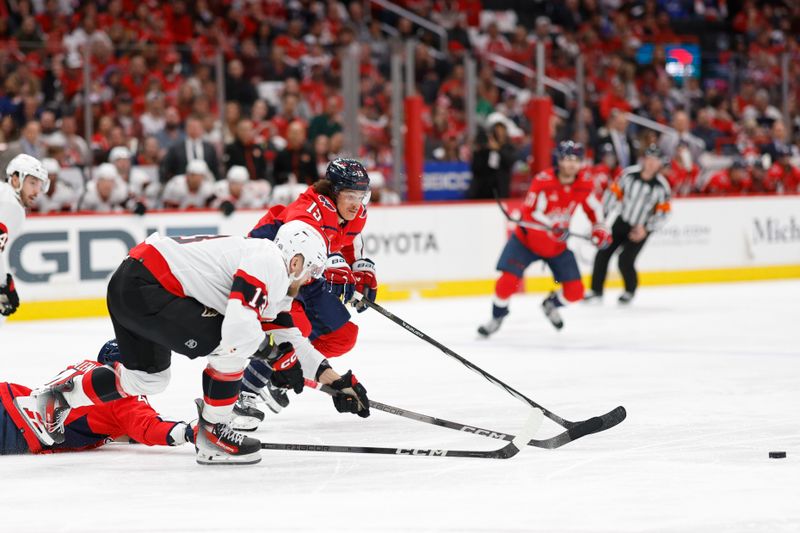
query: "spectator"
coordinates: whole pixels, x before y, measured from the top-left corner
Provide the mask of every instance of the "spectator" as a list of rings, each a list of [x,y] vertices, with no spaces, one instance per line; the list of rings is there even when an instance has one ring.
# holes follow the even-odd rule
[[[370,193],[370,198],[369,200],[371,204],[390,205],[396,205],[401,203],[401,199],[399,194],[387,186],[383,172],[379,170],[368,170]]]
[[[22,134],[19,140],[9,144],[6,150],[0,157],[0,168],[4,169],[12,158],[20,154],[28,154],[40,160],[45,157],[46,151],[46,147],[40,137],[40,124],[36,121],[31,121],[26,124],[22,130]]]
[[[318,135],[313,143],[314,147],[315,160],[317,168],[317,174],[322,177],[325,173],[328,165],[331,160],[330,155],[330,138],[326,135]]]
[[[342,131],[342,127],[339,116],[340,106],[340,98],[336,95],[331,95],[327,97],[323,113],[316,116],[311,120],[308,131],[308,138],[313,144],[319,135],[324,135],[329,137],[338,132]]]
[[[159,143],[157,137],[153,136],[147,136],[142,142],[139,148],[139,151],[135,158],[135,164],[139,166],[152,166],[159,167],[162,159],[162,151]]]
[[[617,158],[614,146],[610,143],[604,143],[597,151],[597,155],[599,162],[585,170],[594,182],[594,192],[598,199],[601,199],[606,189],[614,182],[618,179],[622,172],[622,168],[617,162]]]
[[[236,137],[234,141],[226,146],[224,156],[226,169],[230,170],[234,166],[242,166],[247,169],[252,180],[267,180],[267,163],[263,146],[255,142],[255,134],[253,124],[251,120],[246,119],[240,121],[236,128]]]
[[[771,127],[773,122],[782,119],[780,111],[774,106],[770,104],[768,91],[762,88],[756,91],[753,104],[746,106],[742,113],[742,120],[755,120],[760,126],[767,127]]]
[[[711,175],[705,183],[700,187],[699,191],[704,194],[724,195],[727,194],[738,194],[751,192],[752,188],[752,180],[748,172],[747,166],[743,158],[737,156],[730,167],[715,173]]]
[[[515,159],[514,149],[509,141],[507,128],[504,122],[498,121],[488,125],[488,132],[480,134],[476,140],[477,146],[473,156],[472,167],[472,180],[467,195],[469,199],[492,199],[497,195],[501,198],[509,197],[511,172]]]
[[[57,161],[51,158],[46,158],[41,162],[48,174],[50,184],[48,190],[37,196],[34,210],[40,213],[61,212],[70,212],[75,210],[78,201],[80,197],[80,191],[75,190],[68,182],[63,182],[59,180],[60,167]]]
[[[287,146],[277,154],[274,166],[274,174],[275,184],[282,184],[287,182],[290,174],[295,176],[298,183],[310,185],[319,179],[316,166],[315,155],[306,144],[306,133],[304,125],[298,121],[294,121],[287,128]]]
[[[770,132],[771,134],[771,138],[770,142],[762,146],[760,150],[762,154],[768,154],[772,161],[776,161],[780,153],[784,152],[788,146],[790,155],[792,152],[791,147],[787,142],[787,134],[786,127],[783,120],[775,120],[772,125]]]
[[[182,141],[174,143],[169,149],[162,163],[161,180],[165,181],[176,175],[185,173],[188,161],[199,159],[205,161],[213,176],[217,176],[215,169],[219,169],[219,162],[216,151],[212,144],[203,140],[204,129],[200,117],[190,116],[186,121],[186,138]]]
[[[628,121],[624,111],[614,110],[610,115],[605,132],[601,131],[598,145],[595,149],[595,158],[599,163],[602,152],[601,147],[609,143],[613,148],[616,161],[618,166],[623,169],[636,163],[637,157],[637,151],[636,144],[627,132]]]
[[[663,174],[669,183],[673,196],[686,196],[696,191],[696,182],[700,172],[700,167],[693,161],[689,145],[682,140],[678,145],[677,149],[668,167],[663,170]]]
[[[678,111],[674,114],[672,125],[675,131],[671,131],[667,133],[663,134],[659,142],[659,147],[666,158],[673,158],[677,150],[678,144],[682,141],[687,145],[694,161],[698,160],[700,156],[706,148],[705,144],[702,139],[698,138],[690,132],[690,121],[688,113],[684,111]]]
[[[791,163],[792,153],[791,148],[787,145],[783,145],[777,150],[774,162],[767,172],[766,182],[770,184],[770,189],[772,189],[774,183],[774,191],[781,193],[795,193],[800,192],[800,170]]]
[[[163,190],[162,200],[165,208],[184,209],[209,207],[214,198],[213,178],[206,162],[200,159],[193,159],[187,165],[185,174],[175,176],[168,181]]]
[[[94,173],[94,178],[88,182],[85,193],[79,204],[79,208],[83,211],[110,212],[122,211],[128,199],[128,188],[119,175],[114,165],[110,163],[102,163]]]
[[[162,152],[162,158],[168,148],[184,140],[185,134],[182,127],[180,113],[176,107],[170,106],[165,110],[164,117],[164,125],[162,129],[155,133],[155,137]]]
[[[77,121],[74,115],[64,115],[61,121],[61,129],[66,141],[64,160],[63,162],[68,166],[86,166],[91,164],[92,158],[89,146],[84,138],[77,134]]]
[[[238,102],[248,113],[250,108],[257,98],[257,94],[255,88],[251,82],[243,77],[244,71],[244,67],[242,63],[239,59],[235,59],[228,64],[228,74],[225,81],[225,95],[228,100]]]
[[[271,190],[271,185],[266,180],[251,180],[247,169],[242,166],[232,166],[228,171],[225,179],[219,181],[214,184],[214,193],[215,197],[212,206],[221,210],[224,214],[229,215],[236,209],[251,208],[262,208],[268,204]]]
[[[139,127],[143,135],[156,135],[166,128],[166,121],[164,107],[164,95],[156,91],[150,91],[146,97],[146,110],[139,118],[140,125]]]
[[[717,145],[717,140],[723,135],[713,124],[715,111],[712,107],[707,107],[702,109],[698,112],[696,125],[691,132],[704,142],[706,150],[712,151],[716,149]]]

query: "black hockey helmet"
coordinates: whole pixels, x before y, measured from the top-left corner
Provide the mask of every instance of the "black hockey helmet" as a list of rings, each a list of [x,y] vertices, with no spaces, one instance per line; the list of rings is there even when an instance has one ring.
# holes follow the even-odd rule
[[[105,343],[98,354],[97,359],[98,362],[105,365],[113,365],[113,363],[121,361],[121,355],[118,344],[116,339],[112,339]]]
[[[338,194],[341,190],[347,189],[361,191],[368,191],[370,182],[367,172],[363,165],[355,159],[337,158],[330,162],[326,169],[325,178],[332,183],[334,194]]]

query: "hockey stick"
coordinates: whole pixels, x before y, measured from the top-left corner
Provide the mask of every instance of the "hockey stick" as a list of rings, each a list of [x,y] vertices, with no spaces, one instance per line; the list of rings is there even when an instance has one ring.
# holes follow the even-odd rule
[[[471,426],[448,420],[407,410],[402,408],[371,400],[369,402],[370,408],[412,420],[445,428],[495,439],[510,441],[514,439],[514,435],[509,435],[496,431],[475,426]],[[527,445],[545,449],[556,449],[581,437],[598,430],[601,423],[597,416],[579,424],[576,428],[568,430],[549,438],[540,440],[536,439],[530,439]],[[309,387],[333,396],[342,393],[326,385],[307,379],[304,384]]]
[[[504,207],[496,191],[494,191],[494,195],[496,203],[507,220],[524,228],[526,228],[548,231],[554,232],[554,228],[546,225],[513,218]],[[588,235],[575,233],[572,232],[568,229],[564,230],[565,239],[569,237],[574,237],[592,242],[593,242],[592,237]]]
[[[533,409],[522,430],[510,443],[498,449],[485,451],[436,449],[379,447],[369,446],[350,446],[261,442],[261,449],[273,450],[306,451],[317,452],[352,453],[440,457],[460,457],[494,459],[508,459],[518,454],[537,431],[543,420],[542,410]]]
[[[491,383],[501,388],[519,400],[531,406],[542,410],[545,416],[577,435],[572,440],[586,434],[595,433],[608,429],[621,423],[626,417],[625,407],[620,406],[598,417],[593,417],[583,421],[575,422],[567,420],[540,405],[513,388],[472,363],[376,303],[365,298],[360,293],[356,292],[356,297],[364,304],[373,309],[421,339],[438,348],[447,355],[457,360],[462,364],[485,378]]]

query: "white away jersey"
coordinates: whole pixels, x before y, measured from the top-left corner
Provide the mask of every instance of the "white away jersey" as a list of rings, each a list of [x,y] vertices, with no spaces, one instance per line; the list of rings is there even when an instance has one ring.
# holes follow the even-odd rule
[[[25,217],[25,211],[13,189],[8,183],[0,182],[0,285],[5,285],[7,270],[6,262],[9,248],[12,240],[18,237],[21,231]]]
[[[168,238],[155,233],[143,243],[154,247],[166,263],[166,271],[154,274],[166,289],[177,294],[194,298],[207,307],[223,314],[222,336],[218,353],[222,355],[231,354],[248,357],[256,352],[266,337],[261,322],[272,322],[281,314],[287,316],[292,304],[292,298],[286,295],[291,284],[281,252],[273,242],[266,239],[252,239],[240,236],[201,236]],[[289,324],[281,329],[281,341],[292,342],[307,376],[313,378],[323,356],[300,334],[299,329]],[[137,257],[141,246],[131,251],[131,256]],[[153,272],[151,265],[145,264]]]

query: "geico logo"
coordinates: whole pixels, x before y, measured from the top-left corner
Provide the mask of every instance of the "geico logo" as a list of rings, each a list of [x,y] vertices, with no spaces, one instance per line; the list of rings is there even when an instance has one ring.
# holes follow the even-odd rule
[[[439,251],[438,244],[434,233],[412,232],[414,233],[378,234],[369,234],[363,236],[365,250],[368,255],[389,254],[427,253]]]
[[[425,190],[450,190],[465,191],[469,189],[471,177],[469,172],[447,172],[435,173],[425,173],[423,177],[423,186]]]
[[[29,283],[47,283],[54,274],[69,274],[70,278],[83,281],[108,279],[132,247],[142,240],[147,235],[135,235],[124,229],[104,230],[92,230],[86,229],[71,233],[63,231],[23,233],[12,242],[9,251],[9,263],[17,281]],[[165,228],[162,234],[172,236],[182,235],[213,234],[219,233],[217,227],[181,227],[179,228]],[[147,229],[147,234],[156,231]]]

